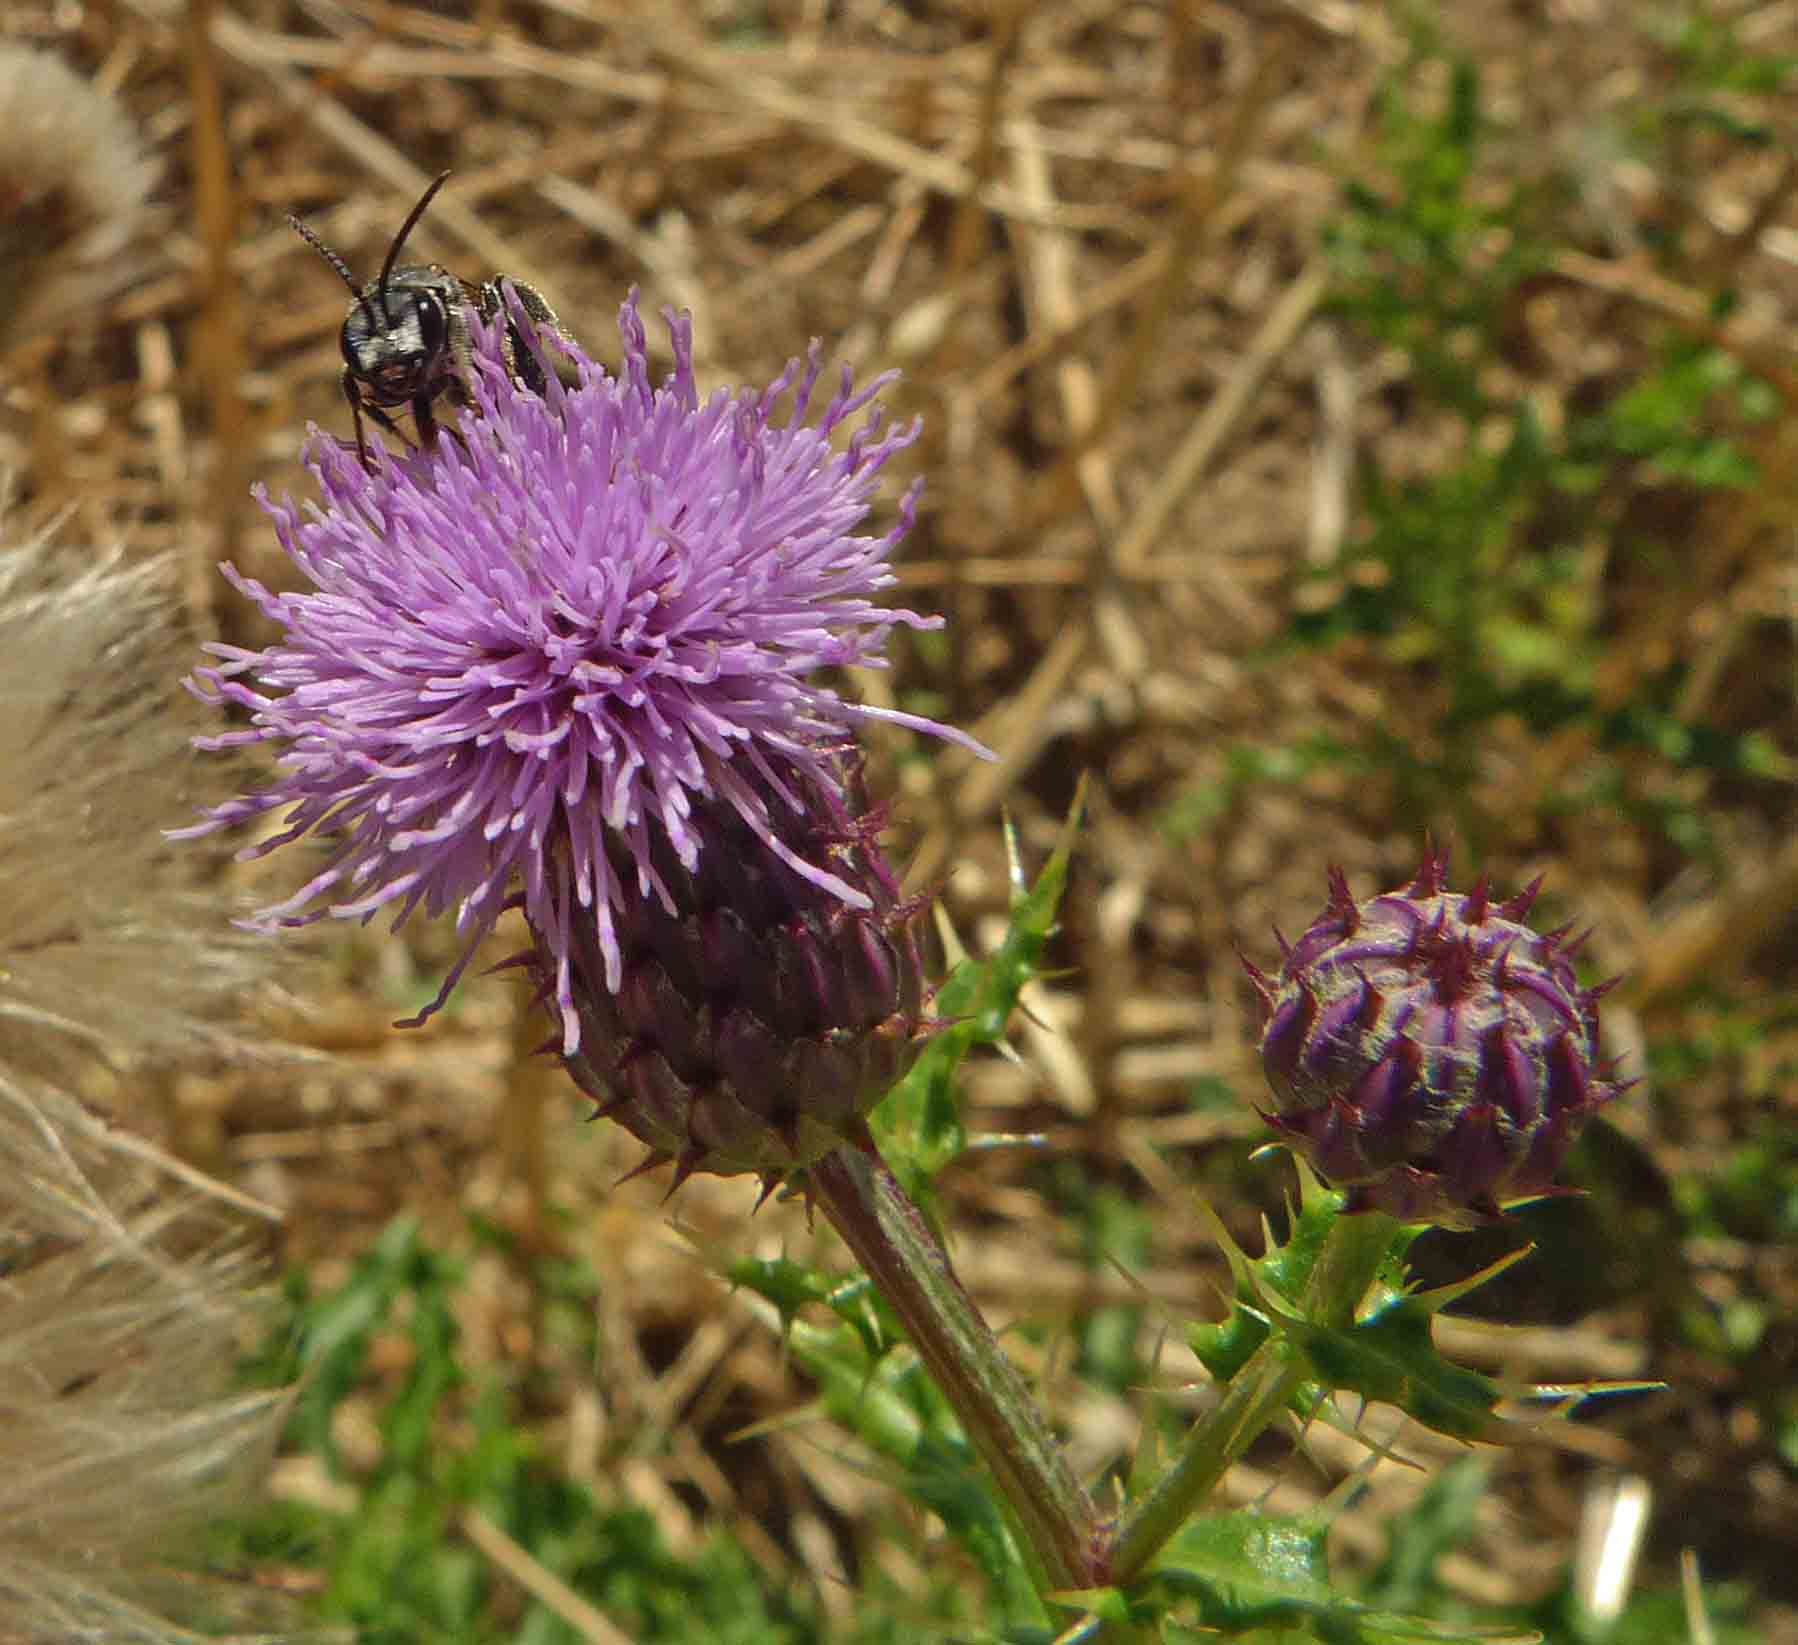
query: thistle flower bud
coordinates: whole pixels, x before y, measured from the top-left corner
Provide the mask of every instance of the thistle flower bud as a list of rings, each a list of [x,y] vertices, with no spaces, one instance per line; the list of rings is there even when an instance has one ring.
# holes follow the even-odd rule
[[[1496,905],[1483,878],[1465,895],[1446,890],[1447,853],[1431,852],[1409,887],[1356,903],[1340,871],[1332,871],[1329,904],[1295,944],[1285,944],[1277,978],[1246,964],[1265,1012],[1260,1051],[1276,1107],[1264,1116],[1330,1184],[1350,1190],[1350,1209],[1384,1211],[1403,1220],[1463,1227],[1498,1215],[1505,1203],[1541,1195],[1589,1116],[1624,1088],[1599,1056],[1598,1000],[1604,988],[1578,988],[1565,930],[1540,935],[1523,923],[1541,882]]]
[[[867,1112],[905,1071],[925,1036],[925,979],[913,929],[923,901],[903,900],[877,840],[881,819],[865,806],[850,755],[817,773],[789,767],[755,783],[779,850],[763,842],[733,807],[710,805],[693,823],[707,843],[689,868],[663,842],[653,849],[650,868],[667,893],[631,902],[616,922],[624,976],[616,992],[605,985],[605,959],[589,922],[573,930],[573,995],[580,1020],[579,1051],[566,1062],[575,1081],[652,1151],[645,1168],[674,1159],[678,1181],[695,1172],[760,1173],[772,1184],[853,1136]],[[858,907],[794,869],[789,860],[824,863],[868,905]],[[554,989],[553,960],[545,953],[536,962],[546,998]]]

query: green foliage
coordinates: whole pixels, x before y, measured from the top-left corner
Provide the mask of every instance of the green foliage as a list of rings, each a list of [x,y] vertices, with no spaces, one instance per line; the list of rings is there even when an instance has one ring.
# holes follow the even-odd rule
[[[1671,1186],[1680,1239],[1774,1248],[1798,1245],[1798,1139],[1781,1106],[1786,1092],[1798,1085],[1798,1056],[1791,1052],[1798,1002],[1777,995],[1732,1002],[1710,987],[1694,990],[1680,1036],[1657,1038],[1650,1046],[1650,1075],[1663,1090],[1710,1090],[1742,1107],[1726,1147],[1677,1177]],[[1778,1456],[1788,1468],[1798,1468],[1798,1388],[1792,1377],[1791,1311],[1761,1262],[1747,1266],[1734,1284],[1718,1289],[1685,1288],[1674,1302],[1674,1323],[1685,1346],[1730,1369]]]
[[[1305,1415],[1319,1410],[1322,1392],[1346,1391],[1399,1406],[1421,1423],[1459,1438],[1492,1437],[1492,1414],[1502,1394],[1495,1381],[1447,1361],[1434,1348],[1430,1324],[1435,1312],[1476,1286],[1486,1275],[1428,1296],[1407,1292],[1397,1257],[1410,1236],[1399,1233],[1384,1273],[1352,1323],[1338,1326],[1308,1316],[1301,1299],[1323,1243],[1340,1214],[1344,1196],[1308,1187],[1288,1240],[1251,1260],[1219,1229],[1237,1284],[1230,1311],[1223,1322],[1191,1327],[1187,1341],[1208,1371],[1221,1382],[1231,1380],[1275,1332],[1301,1352],[1316,1383],[1297,1394],[1293,1407]]]
[[[1798,1136],[1790,1124],[1769,1114],[1752,1134],[1740,1140],[1719,1168],[1683,1180],[1678,1186],[1681,1208],[1692,1233],[1776,1244],[1798,1244]]]
[[[293,1318],[255,1366],[259,1377],[302,1379],[290,1437],[351,1494],[355,1506],[339,1511],[289,1502],[236,1531],[238,1556],[320,1571],[319,1620],[353,1625],[370,1645],[577,1645],[583,1636],[553,1610],[504,1581],[466,1533],[468,1516],[479,1514],[634,1640],[680,1642],[701,1638],[730,1645],[817,1645],[825,1625],[806,1600],[779,1590],[732,1539],[715,1535],[690,1559],[673,1555],[643,1509],[603,1501],[551,1465],[520,1418],[513,1392],[494,1376],[475,1379],[461,1356],[454,1311],[467,1272],[463,1261],[426,1243],[412,1218],[393,1222],[338,1289],[313,1298],[302,1282],[288,1286]],[[870,1587],[870,1601],[848,1638],[871,1645],[917,1638],[921,1611],[946,1621],[955,1613],[954,1593],[898,1596]],[[372,1402],[379,1445],[372,1459],[352,1462],[338,1433],[348,1408]],[[580,1299],[590,1319],[594,1301],[592,1278],[564,1263],[542,1277],[546,1298]]]
[[[1423,1292],[1411,1286],[1403,1255],[1420,1230],[1392,1223],[1383,1235],[1370,1215],[1358,1224],[1386,1243],[1375,1277],[1351,1320],[1337,1323],[1329,1296],[1312,1297],[1310,1282],[1328,1241],[1340,1233],[1345,1195],[1320,1188],[1308,1175],[1285,1242],[1270,1240],[1263,1256],[1251,1260],[1206,1210],[1235,1281],[1235,1294],[1223,1321],[1188,1327],[1187,1342],[1208,1372],[1221,1383],[1233,1381],[1264,1346],[1275,1339],[1300,1359],[1309,1380],[1295,1391],[1289,1407],[1303,1419],[1329,1413],[1325,1395],[1347,1393],[1392,1405],[1431,1429],[1464,1440],[1501,1440],[1505,1424],[1496,1414],[1500,1401],[1535,1397],[1574,1401],[1595,1394],[1642,1390],[1651,1383],[1558,1384],[1548,1388],[1511,1387],[1450,1361],[1434,1347],[1433,1317],[1532,1255],[1526,1246],[1458,1283]]]
[[[1008,1520],[988,1491],[981,1468],[950,1408],[913,1356],[889,1352],[903,1339],[884,1302],[859,1274],[848,1279],[783,1258],[726,1261],[725,1276],[775,1305],[790,1352],[817,1385],[827,1414],[895,1468],[895,1486],[941,1520],[983,1574],[1008,1627],[1029,1629],[1047,1620]],[[933,1009],[944,1024],[914,1068],[874,1113],[872,1125],[883,1154],[919,1205],[929,1210],[932,1179],[969,1146],[953,1083],[960,1062],[976,1046],[1002,1044],[1023,986],[1038,974],[1066,881],[1076,821],[1072,817],[1036,881],[1027,884],[1011,839],[1014,892],[1008,931],[989,957],[960,963],[938,992]],[[1124,1206],[1109,1201],[1111,1232],[1128,1235]],[[800,1317],[807,1308],[835,1316],[828,1326]]]
[[[1345,1195],[1323,1189],[1307,1174],[1301,1178],[1304,1190],[1299,1207],[1290,1211],[1288,1237],[1276,1241],[1270,1230],[1263,1256],[1251,1260],[1205,1206],[1200,1208],[1230,1265],[1236,1288],[1229,1311],[1221,1322],[1194,1325],[1188,1329],[1187,1342],[1210,1375],[1220,1383],[1230,1381],[1270,1336],[1270,1307],[1297,1306],[1322,1248],[1345,1204]]]
[[[1282,1322],[1284,1330],[1304,1347],[1309,1362],[1324,1385],[1395,1405],[1427,1427],[1458,1438],[1493,1437],[1491,1417],[1500,1396],[1498,1385],[1490,1378],[1447,1360],[1435,1350],[1431,1333],[1432,1308],[1416,1298],[1392,1297],[1349,1328],[1327,1328],[1291,1316]]]
[[[1318,1641],[1322,1645],[1419,1645],[1463,1641],[1468,1645],[1529,1645],[1541,1637],[1532,1630],[1507,1627],[1451,1626],[1373,1606],[1342,1594],[1331,1581],[1324,1545],[1328,1515],[1285,1516],[1255,1510],[1200,1516],[1167,1546],[1151,1577],[1132,1591],[1127,1615],[1161,1618],[1165,1638],[1275,1638]]]
[[[1436,1473],[1408,1510],[1385,1525],[1387,1554],[1362,1588],[1362,1601],[1385,1610],[1426,1613],[1434,1617],[1466,1621],[1470,1608],[1438,1579],[1441,1559],[1463,1547],[1469,1539],[1490,1469],[1482,1459],[1467,1456]],[[1691,1637],[1681,1595],[1671,1590],[1638,1590],[1620,1616],[1600,1622],[1585,1612],[1565,1585],[1541,1603],[1515,1613],[1516,1624],[1537,1629],[1540,1637],[1560,1645],[1655,1645]],[[1708,1585],[1702,1599],[1718,1645],[1748,1645],[1760,1636],[1742,1625],[1748,1613],[1747,1596],[1739,1587]]]
[[[1722,102],[1716,93],[1772,94],[1781,91],[1798,65],[1798,54],[1765,52],[1749,48],[1734,20],[1697,6],[1672,25],[1668,42],[1680,89],[1667,110],[1671,120],[1688,119],[1714,124],[1731,136],[1758,145],[1776,140],[1776,131],[1762,122],[1742,117],[1739,106]]]
[[[1216,829],[1247,788],[1268,783],[1304,785],[1317,773],[1386,778],[1389,807],[1478,843],[1539,816],[1576,816],[1604,805],[1688,851],[1709,848],[1705,808],[1676,771],[1791,778],[1765,734],[1696,719],[1678,707],[1686,673],[1678,657],[1643,673],[1628,701],[1608,703],[1598,688],[1599,661],[1620,638],[1613,586],[1633,580],[1676,587],[1690,576],[1686,520],[1704,496],[1750,493],[1762,482],[1754,440],[1782,409],[1775,391],[1714,342],[1636,315],[1627,364],[1572,391],[1529,333],[1531,295],[1556,280],[1556,258],[1591,242],[1578,188],[1490,116],[1477,64],[1447,52],[1418,27],[1410,60],[1392,73],[1376,99],[1376,152],[1342,180],[1340,208],[1323,235],[1335,274],[1329,307],[1350,335],[1403,356],[1411,452],[1404,460],[1368,451],[1359,470],[1359,519],[1333,562],[1313,568],[1268,666],[1307,650],[1335,650],[1394,707],[1357,739],[1319,728],[1291,744],[1228,750],[1223,770],[1171,807],[1164,824],[1178,836]],[[1765,140],[1755,121],[1724,117],[1743,91],[1782,84],[1790,63],[1751,55],[1718,24],[1692,20],[1672,44],[1681,86],[1661,111],[1663,124],[1700,115],[1738,142]],[[1536,795],[1505,784],[1502,818],[1479,813],[1485,741],[1500,722],[1539,740],[1576,738],[1587,754]]]
[[[919,1362],[910,1355],[870,1356],[863,1336],[851,1327],[820,1329],[796,1320],[786,1336],[794,1357],[819,1385],[825,1412],[899,1470],[894,1482],[919,1505],[938,1516],[987,1578],[1001,1614],[1013,1622],[1042,1622],[1046,1615],[1034,1591],[1027,1561],[954,1416]]]
[[[1083,1260],[1093,1269],[1116,1262],[1127,1272],[1137,1271],[1148,1261],[1153,1222],[1144,1206],[1108,1185],[1092,1188],[1077,1168],[1055,1173],[1068,1187],[1069,1221],[1081,1236]],[[1076,1368],[1086,1380],[1121,1396],[1142,1385],[1150,1372],[1136,1350],[1145,1311],[1141,1304],[1116,1304],[1092,1308],[1075,1320]]]
[[[1180,1620],[1226,1633],[1304,1618],[1315,1620],[1335,1606],[1323,1543],[1328,1524],[1323,1516],[1290,1517],[1258,1512],[1210,1514],[1194,1520],[1164,1549],[1151,1577],[1138,1588],[1137,1604],[1146,1590],[1164,1602],[1192,1601],[1193,1614]]]
[[[1752,1107],[1726,1158],[1676,1180],[1675,1200],[1690,1235],[1788,1245],[1798,1241],[1798,1137],[1780,1109],[1784,1094],[1798,1084],[1798,1052],[1773,1053],[1771,1047],[1792,1046],[1798,1022],[1798,999],[1771,997],[1735,1003],[1706,988],[1696,991],[1681,1036],[1651,1042],[1648,1070],[1657,1083],[1670,1088],[1690,1087],[1710,1078],[1738,1087]]]
[[[1601,1620],[1588,1616],[1567,1589],[1558,1590],[1528,1612],[1526,1618],[1556,1645],[1658,1645],[1702,1639],[1709,1645],[1767,1645],[1768,1635],[1752,1621],[1752,1595],[1743,1584],[1706,1582],[1699,1596],[1707,1628],[1703,1635],[1693,1630],[1685,1596],[1673,1589],[1645,1590],[1633,1594],[1620,1616]]]
[[[1323,770],[1367,771],[1375,764],[1368,753],[1329,733],[1321,731],[1291,744],[1275,745],[1237,743],[1223,750],[1223,770],[1218,777],[1189,788],[1161,819],[1163,829],[1176,840],[1202,835],[1227,816],[1246,792],[1262,786],[1296,787]]]
[[[883,1298],[859,1272],[845,1278],[835,1278],[821,1270],[785,1258],[767,1259],[748,1258],[729,1261],[724,1270],[731,1283],[752,1290],[775,1305],[785,1328],[806,1304],[824,1305],[854,1332],[869,1360],[877,1360],[901,1340],[898,1326]]]
[[[1493,191],[1479,188],[1480,148],[1489,135],[1476,66],[1425,49],[1383,86],[1375,109],[1381,139],[1377,165],[1391,178],[1386,189],[1357,175],[1343,180],[1344,212],[1326,231],[1325,241],[1339,272],[1338,310],[1407,354],[1424,385],[1473,424],[1489,406],[1480,371],[1498,344],[1506,297],[1522,279],[1542,266],[1548,251],[1533,190],[1515,177]],[[1433,62],[1448,69],[1449,84],[1438,113],[1421,112],[1408,89],[1420,69]]]
[[[689,1558],[672,1554],[642,1510],[606,1500],[558,1471],[520,1418],[518,1393],[502,1371],[470,1371],[455,1321],[467,1265],[404,1220],[393,1223],[337,1289],[316,1297],[295,1283],[290,1326],[259,1368],[271,1380],[300,1379],[292,1435],[346,1494],[345,1507],[289,1504],[241,1531],[241,1556],[320,1572],[319,1620],[352,1625],[377,1645],[444,1639],[476,1645],[574,1645],[571,1623],[497,1571],[469,1529],[478,1515],[636,1641],[711,1639],[730,1645],[822,1645],[824,1623],[806,1596],[781,1592],[734,1541],[719,1534]],[[894,1595],[866,1574],[853,1623],[828,1637],[872,1645],[953,1634],[1030,1645],[1068,1638],[1033,1585],[1033,1565],[944,1397],[909,1352],[885,1302],[859,1274],[844,1277],[783,1257],[727,1262],[727,1277],[773,1305],[790,1355],[816,1384],[820,1414],[858,1439],[900,1492],[962,1551],[927,1594]],[[1091,1628],[1147,1629],[1160,1639],[1245,1638],[1364,1645],[1532,1639],[1527,1629],[1472,1621],[1436,1581],[1436,1564],[1465,1534],[1481,1478],[1468,1470],[1447,1473],[1392,1532],[1388,1556],[1359,1595],[1333,1582],[1323,1556],[1324,1519],[1203,1511],[1174,1533],[1137,1582],[1079,1595]],[[1312,1377],[1289,1402],[1300,1419],[1338,1420],[1322,1393],[1341,1389],[1388,1401],[1451,1435],[1492,1438],[1499,1385],[1444,1361],[1429,1339],[1432,1316],[1489,1275],[1426,1294],[1409,1289],[1401,1262],[1411,1234],[1392,1224],[1370,1297],[1350,1324],[1325,1324],[1307,1294],[1340,1226],[1342,1199],[1307,1179],[1286,1236],[1252,1261],[1217,1227],[1236,1285],[1225,1320],[1191,1329],[1190,1343],[1219,1382],[1230,1382],[1269,1340],[1278,1339]],[[1066,840],[1033,886],[1018,888],[1012,928],[993,959],[960,967],[947,994],[959,1012],[932,1051],[941,1064],[900,1094],[888,1133],[909,1144],[914,1169],[940,1169],[963,1141],[949,1086],[959,1055],[1001,1036],[1020,987],[1038,970],[1067,870]],[[1060,1182],[1088,1261],[1145,1261],[1150,1229],[1141,1207],[1106,1186]],[[562,1262],[536,1272],[544,1329],[590,1353],[598,1281],[584,1266]],[[1123,1390],[1144,1371],[1133,1361],[1138,1309],[1103,1309],[1075,1328],[1084,1373]],[[474,1226],[476,1240],[504,1247],[502,1231]]]
[[[871,1126],[884,1156],[912,1198],[930,1216],[933,1204],[931,1185],[938,1173],[970,1146],[954,1086],[955,1071],[973,1048],[1003,1044],[1023,986],[1041,973],[1043,956],[1066,884],[1081,804],[1078,798],[1056,846],[1034,883],[1027,883],[1015,836],[1007,831],[1013,889],[1008,930],[989,958],[963,960],[937,991],[931,1009],[943,1025],[911,1070],[871,1115]]]
[[[1363,1588],[1363,1597],[1371,1603],[1403,1611],[1418,1610],[1440,1598],[1442,1591],[1436,1572],[1442,1558],[1464,1544],[1474,1529],[1476,1514],[1491,1471],[1482,1459],[1470,1456],[1453,1462],[1434,1475],[1408,1510],[1385,1524],[1386,1554]]]

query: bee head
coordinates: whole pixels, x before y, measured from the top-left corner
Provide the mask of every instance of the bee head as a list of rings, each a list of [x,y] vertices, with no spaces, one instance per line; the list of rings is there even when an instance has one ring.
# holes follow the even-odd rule
[[[406,267],[395,272],[396,259],[408,236],[451,173],[437,175],[410,212],[391,242],[377,281],[360,287],[345,262],[296,216],[287,221],[331,266],[356,297],[339,335],[345,364],[377,405],[400,405],[426,389],[442,369],[449,332],[449,305],[459,299],[459,285],[445,271],[432,267]]]
[[[460,286],[446,272],[429,266],[402,269],[384,287],[378,282],[360,293],[348,312],[339,337],[345,364],[376,404],[396,406],[433,387],[448,365],[449,305],[459,300]]]

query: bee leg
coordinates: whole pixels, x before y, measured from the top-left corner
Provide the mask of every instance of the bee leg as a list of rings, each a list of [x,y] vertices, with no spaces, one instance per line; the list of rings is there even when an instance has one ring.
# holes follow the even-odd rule
[[[433,394],[421,393],[412,397],[411,406],[418,443],[421,448],[428,449],[434,445],[438,434],[438,426],[432,410]]]
[[[404,431],[385,410],[370,401],[363,401],[360,408],[362,413],[366,415],[403,445],[409,446],[413,444]],[[365,460],[365,467],[372,469],[372,464]],[[358,426],[359,445],[361,432]]]
[[[503,353],[510,373],[524,388],[541,397],[547,386],[546,378],[532,339],[524,336],[508,321]]]
[[[566,388],[579,387],[579,370],[557,345],[568,336],[551,305],[534,287],[506,276],[504,284],[516,295],[520,307],[534,324],[533,335],[524,335],[509,314],[499,278],[488,282],[482,289],[480,305],[483,315],[490,319],[497,314],[505,316],[508,365],[513,375],[531,391],[542,395],[547,385],[546,366]]]
[[[341,389],[350,407],[359,461],[365,471],[373,470],[364,435],[363,420],[364,401],[354,374],[346,368],[340,376]]]
[[[535,321],[553,331],[563,333],[564,329],[551,305],[535,288],[521,281],[508,280],[526,313]]]
[[[446,335],[446,343],[453,367],[446,375],[443,390],[454,405],[465,408],[476,403],[470,387],[474,377],[473,346],[467,323],[461,307],[452,307],[449,312]],[[481,311],[484,319],[489,317],[484,306]]]
[[[342,389],[351,409],[359,460],[366,471],[374,473],[375,465],[367,447],[363,418],[371,419],[385,431],[405,442],[406,436],[384,409],[363,397],[354,374],[346,368],[340,379]]]

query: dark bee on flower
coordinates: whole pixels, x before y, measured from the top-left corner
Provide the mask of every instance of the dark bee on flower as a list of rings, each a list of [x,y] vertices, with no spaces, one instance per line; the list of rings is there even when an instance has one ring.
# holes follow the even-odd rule
[[[331,265],[356,297],[339,333],[345,363],[340,382],[352,412],[358,454],[366,468],[371,464],[362,428],[364,414],[389,432],[400,433],[388,411],[409,406],[419,444],[429,448],[438,433],[433,403],[441,397],[457,408],[473,404],[468,386],[472,351],[466,311],[472,307],[485,320],[506,319],[504,349],[508,370],[527,388],[540,394],[546,386],[546,367],[572,388],[579,380],[574,367],[555,345],[569,337],[548,302],[529,284],[498,274],[477,285],[460,279],[438,264],[395,265],[403,245],[450,173],[437,175],[394,236],[377,280],[360,286],[343,260],[295,215],[287,221]],[[507,291],[534,324],[535,337],[523,336],[509,313]]]

